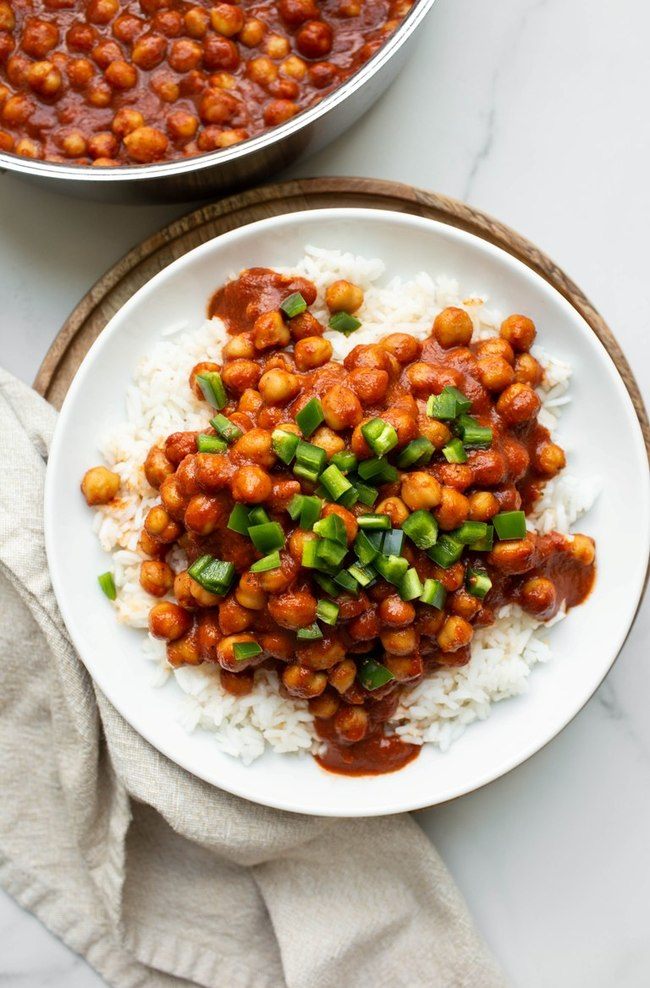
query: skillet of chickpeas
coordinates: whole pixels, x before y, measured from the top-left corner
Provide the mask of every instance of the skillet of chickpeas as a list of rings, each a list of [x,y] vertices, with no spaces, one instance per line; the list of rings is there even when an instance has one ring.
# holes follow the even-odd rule
[[[406,15],[414,0],[247,0],[239,2],[186,2],[182,0],[42,0],[0,0],[0,150],[33,159],[105,167],[175,160],[229,147],[293,117],[335,89],[373,55]]]
[[[216,291],[208,311],[224,319],[230,334],[221,365],[205,361],[194,367],[188,384],[207,409],[204,431],[175,433],[150,450],[143,468],[150,484],[160,492],[160,502],[148,512],[141,535],[141,585],[156,599],[148,619],[152,634],[166,641],[170,665],[217,663],[224,689],[238,696],[250,692],[258,667],[276,668],[283,693],[307,700],[325,748],[317,760],[327,769],[350,774],[380,773],[400,768],[420,751],[385,731],[403,690],[441,669],[467,664],[475,629],[491,624],[503,603],[515,603],[542,621],[585,600],[595,575],[595,547],[590,537],[528,531],[526,518],[546,482],[565,467],[565,455],[537,420],[542,369],[530,351],[537,330],[529,318],[514,313],[502,323],[499,336],[473,343],[471,319],[462,308],[447,308],[438,314],[424,343],[404,333],[391,333],[376,344],[355,346],[342,363],[334,362],[323,324],[310,311],[318,293],[310,281],[254,267]],[[330,285],[326,294],[330,327],[353,334],[364,292],[343,280]],[[81,488],[89,504],[104,504],[119,495],[119,476],[97,466],[85,475]],[[176,544],[184,550],[187,566],[174,572],[167,557]]]

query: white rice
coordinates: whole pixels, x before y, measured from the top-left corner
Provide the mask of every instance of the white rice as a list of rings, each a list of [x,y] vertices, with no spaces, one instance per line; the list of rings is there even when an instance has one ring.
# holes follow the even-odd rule
[[[218,360],[227,335],[223,322],[215,318],[194,329],[179,324],[162,329],[162,338],[140,362],[126,396],[126,419],[105,435],[99,449],[109,467],[122,477],[120,500],[98,509],[93,524],[102,547],[112,555],[118,596],[115,604],[118,620],[135,628],[146,629],[151,600],[138,583],[141,558],[136,547],[145,516],[159,495],[146,482],[142,465],[150,447],[175,431],[205,428],[207,421],[205,403],[198,401],[187,386],[190,370],[200,360]],[[547,628],[512,604],[502,609],[495,624],[474,634],[471,663],[459,668],[441,670],[404,693],[394,719],[394,728],[406,741],[434,743],[445,751],[473,720],[487,718],[493,703],[524,692],[533,665],[550,660],[553,650],[543,634]],[[171,668],[166,661],[165,644],[147,635],[143,637],[143,654],[152,664],[152,683],[162,685],[172,673],[185,697],[178,716],[188,731],[199,727],[212,731],[217,748],[250,764],[268,746],[281,753],[314,750],[317,742],[305,701],[284,699],[279,693],[276,674],[262,669],[256,674],[254,691],[245,697],[234,697],[221,688],[216,666]],[[350,337],[327,330],[337,360],[342,360],[353,346],[374,341],[389,332],[405,331],[422,340],[429,335],[435,314],[448,305],[462,306],[471,316],[477,340],[496,334],[502,317],[481,296],[463,294],[454,278],[420,273],[410,280],[384,280],[384,262],[311,246],[296,266],[287,270],[312,279],[319,291],[312,312],[326,322],[324,291],[332,281],[345,277],[365,289],[365,301],[359,313],[363,326]],[[547,485],[530,521],[537,530],[569,532],[570,526],[591,507],[598,493],[598,483],[578,479],[565,472]],[[563,405],[567,404],[571,367],[537,347],[532,351],[546,369],[540,392],[543,403],[539,421],[553,431]],[[182,569],[182,553],[176,549],[169,562]]]

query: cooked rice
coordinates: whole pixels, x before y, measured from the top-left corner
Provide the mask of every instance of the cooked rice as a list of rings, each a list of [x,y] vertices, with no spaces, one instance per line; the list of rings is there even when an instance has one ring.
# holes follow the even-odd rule
[[[102,547],[112,554],[117,595],[115,607],[120,622],[145,630],[152,598],[139,585],[140,556],[136,547],[145,516],[159,496],[144,477],[143,463],[150,447],[175,431],[205,428],[205,403],[198,400],[187,385],[191,368],[201,360],[218,360],[228,333],[220,319],[213,319],[194,329],[178,324],[163,329],[161,339],[140,362],[126,396],[126,419],[103,438],[100,450],[108,466],[122,477],[120,500],[98,509],[93,523]],[[439,671],[404,693],[393,721],[395,731],[406,740],[416,743],[432,742],[445,751],[473,720],[487,718],[493,703],[525,691],[532,667],[553,657],[545,626],[512,604],[502,608],[494,626],[478,630],[472,642],[472,659],[466,666]],[[306,702],[280,696],[275,672],[259,670],[251,695],[234,697],[221,687],[216,666],[170,668],[164,644],[147,634],[143,641],[143,652],[152,665],[152,682],[161,686],[172,674],[185,696],[179,716],[188,731],[200,727],[213,732],[217,748],[250,764],[268,745],[279,753],[312,750],[318,745]],[[333,281],[344,277],[363,287],[362,327],[350,337],[327,330],[337,360],[342,360],[355,345],[372,342],[389,332],[407,332],[420,339],[428,337],[435,314],[448,305],[462,306],[471,316],[477,340],[496,334],[502,317],[481,296],[464,296],[454,278],[420,273],[408,281],[396,278],[384,283],[384,262],[310,246],[296,267],[287,270],[311,279],[319,290],[313,313],[326,322],[325,289]],[[547,485],[531,519],[538,531],[565,531],[593,504],[599,486],[564,473]],[[567,403],[571,368],[537,346],[532,351],[546,370],[539,392],[543,403],[539,421],[553,431],[563,405]],[[175,569],[183,568],[183,553],[176,548],[169,561]]]

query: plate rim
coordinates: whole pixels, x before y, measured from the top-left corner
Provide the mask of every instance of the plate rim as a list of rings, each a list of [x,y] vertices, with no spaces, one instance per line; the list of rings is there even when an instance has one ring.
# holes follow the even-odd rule
[[[374,806],[361,812],[355,810],[349,814],[343,814],[339,811],[329,813],[322,807],[312,810],[303,808],[297,809],[282,800],[273,801],[268,799],[261,800],[231,784],[215,783],[212,779],[208,779],[194,768],[185,764],[156,740],[134,727],[153,747],[185,770],[217,787],[253,802],[292,812],[340,817],[344,815],[355,816],[370,816],[415,810],[445,802],[481,788],[510,771],[527,760],[556,738],[584,707],[606,677],[616,661],[635,621],[647,582],[648,572],[646,568],[645,580],[641,580],[637,594],[636,605],[620,638],[618,646],[601,679],[559,729],[554,731],[551,737],[539,743],[535,742],[526,747],[523,755],[517,755],[508,759],[498,768],[486,773],[484,778],[477,783],[471,782],[457,790],[451,795],[436,800],[433,804],[427,799],[411,802],[406,806]],[[49,520],[52,506],[53,471],[47,470],[45,496],[45,532],[47,556],[55,594],[67,627],[76,648],[75,636],[70,627],[67,618],[67,607],[59,602],[59,594],[57,590],[56,563],[53,556],[53,523]],[[82,387],[83,375],[77,374],[70,390],[56,428],[51,451],[51,459],[55,461],[58,448],[62,441],[66,421],[65,408],[70,406],[79,388]],[[455,229],[461,241],[479,240],[479,246],[491,252],[508,255],[506,263],[515,261],[515,267],[521,264],[531,272],[530,266],[499,246],[484,239],[471,232]],[[635,404],[624,377],[607,347],[596,333],[619,381],[623,386],[631,403],[639,430],[639,438],[647,450],[642,422],[640,421]],[[88,362],[97,349],[101,350],[107,338],[101,339],[102,333],[92,346],[82,363],[82,367]],[[191,253],[206,252],[222,237],[216,236],[197,246]],[[424,225],[431,224],[440,228],[447,228],[445,233],[451,233],[450,224],[428,217],[423,217]],[[117,312],[121,312],[126,305],[128,309],[136,296],[149,289],[152,279],[148,279],[145,284]],[[255,222],[259,226],[271,226],[277,217],[271,216]],[[594,328],[572,302],[564,297],[590,329]],[[112,690],[107,691],[97,682],[98,686],[114,706],[119,709],[112,697]],[[359,212],[359,208],[338,207],[339,211],[346,213]],[[235,240],[237,232],[252,225],[246,222],[231,232]],[[182,266],[183,261],[187,262],[188,251],[176,260]],[[376,208],[361,210],[369,216],[378,212]],[[544,279],[549,285],[552,291],[557,293],[557,287]],[[383,209],[378,211],[390,214],[395,211]],[[166,268],[157,273],[162,276]],[[647,499],[649,493],[646,487],[645,495]],[[532,269],[532,275],[539,274]],[[74,616],[70,623],[74,625]]]

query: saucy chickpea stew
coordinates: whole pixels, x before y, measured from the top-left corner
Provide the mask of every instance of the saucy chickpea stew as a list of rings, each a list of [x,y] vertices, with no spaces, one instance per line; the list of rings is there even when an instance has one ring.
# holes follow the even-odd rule
[[[105,168],[177,160],[230,147],[286,121],[320,101],[362,67],[396,29],[412,5],[412,0],[263,0],[191,3],[186,0],[69,0],[45,0],[36,4],[22,0],[0,0],[0,150],[32,159]]]
[[[128,721],[170,757],[218,785],[265,803],[299,811],[357,815],[424,806],[472,788],[517,764],[564,725],[602,678],[621,643],[642,581],[642,566],[625,534],[613,538],[605,519],[615,507],[613,446],[598,439],[612,417],[634,464],[637,443],[626,406],[592,348],[598,343],[574,323],[569,306],[530,272],[488,245],[429,221],[366,210],[330,210],[265,221],[200,247],[164,271],[127,303],[90,352],[63,408],[48,477],[48,556],[65,620],[94,677]],[[643,516],[644,479],[634,465],[631,512]],[[608,393],[607,412],[584,398],[585,366],[599,394]],[[71,553],[66,552],[72,530],[80,535]]]

